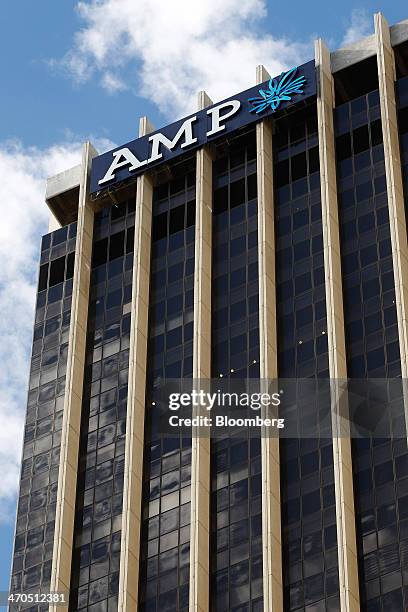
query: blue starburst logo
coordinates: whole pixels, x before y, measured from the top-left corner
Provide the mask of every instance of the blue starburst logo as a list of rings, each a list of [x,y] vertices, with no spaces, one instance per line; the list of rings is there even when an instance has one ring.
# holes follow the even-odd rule
[[[260,89],[259,91],[260,97],[249,98],[248,101],[252,106],[249,112],[261,113],[270,107],[273,113],[278,109],[282,101],[291,101],[293,94],[303,94],[303,87],[306,82],[306,78],[302,76],[295,78],[297,74],[298,68],[296,67],[292,69],[276,78],[270,80],[266,90]]]

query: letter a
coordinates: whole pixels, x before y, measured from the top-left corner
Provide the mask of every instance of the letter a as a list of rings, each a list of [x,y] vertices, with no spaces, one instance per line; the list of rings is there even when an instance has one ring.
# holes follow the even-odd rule
[[[115,171],[129,164],[129,172],[137,169],[147,164],[147,160],[139,161],[135,155],[126,147],[125,147],[117,151],[113,152],[113,160],[109,168],[104,177],[100,180],[98,184],[101,185],[110,181],[115,178]]]

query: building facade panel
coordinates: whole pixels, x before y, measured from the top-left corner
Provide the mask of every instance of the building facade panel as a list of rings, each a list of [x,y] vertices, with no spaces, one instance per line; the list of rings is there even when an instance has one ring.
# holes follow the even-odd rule
[[[116,609],[117,605],[120,547],[127,394],[129,356],[130,308],[132,293],[132,275],[135,209],[133,200],[122,202],[118,207],[106,208],[95,215],[92,265],[88,319],[86,363],[81,420],[81,432],[76,499],[76,517],[73,560],[71,573],[72,583],[70,602],[71,609]]]
[[[155,406],[158,401],[158,381],[192,377],[193,357],[193,312],[195,216],[195,164],[193,159],[181,168],[173,179],[154,189],[153,204],[149,328],[147,364],[146,408],[142,516],[140,582],[139,606],[142,611],[188,610],[189,594],[191,446],[191,437],[179,435],[166,438],[160,431]]]
[[[231,142],[231,147],[217,150],[213,171],[213,244],[212,335],[212,378],[231,379],[259,377],[259,313],[258,290],[256,141],[254,129]],[[211,446],[211,524],[211,592],[212,609],[221,611],[239,609],[263,610],[262,595],[262,555],[261,442],[259,437],[250,438],[246,430],[220,439],[213,439]]]
[[[280,378],[328,378],[329,373],[321,201],[317,120],[316,105],[307,108],[304,112],[279,121],[274,140],[276,223],[277,314],[278,322],[278,370]],[[339,605],[339,596],[336,521],[332,443],[327,434],[314,438],[281,440],[282,541],[284,577],[284,610],[305,610],[307,605],[323,603],[335,610]],[[302,427],[299,414],[299,432]]]
[[[77,223],[69,225],[44,236],[42,240],[35,317],[22,463],[21,479],[16,524],[16,533],[11,581],[11,589],[15,591],[34,591],[48,592],[50,585],[58,479],[60,448],[69,335]]]
[[[336,140],[344,299],[345,303],[346,349],[349,376],[353,378],[395,378],[401,375],[389,217],[380,113],[379,91],[373,91],[337,107],[335,111]],[[400,466],[407,452],[405,438],[392,439],[390,431],[390,438],[353,440],[353,451],[357,541],[359,563],[361,603],[363,608],[371,609],[404,609],[403,596],[404,536],[398,527],[402,492],[399,485]]]

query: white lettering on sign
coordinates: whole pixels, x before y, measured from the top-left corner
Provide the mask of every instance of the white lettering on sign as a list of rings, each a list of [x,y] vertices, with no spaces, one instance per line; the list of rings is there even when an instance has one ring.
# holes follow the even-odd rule
[[[99,182],[100,185],[108,182],[115,178],[115,171],[129,164],[128,170],[131,171],[135,170],[147,164],[147,160],[139,161],[135,155],[126,147],[125,147],[117,151],[113,152],[113,160],[110,166],[105,175]]]
[[[241,105],[240,101],[236,100],[232,100],[221,104],[207,111],[207,114],[211,116],[212,121],[212,125],[211,130],[207,132],[207,136],[215,134],[225,129],[225,125],[221,125],[221,121],[224,122],[231,117],[237,113]],[[220,114],[222,110],[227,108],[231,109],[223,115]]]
[[[168,150],[173,150],[182,138],[184,135],[184,141],[180,146],[180,148],[184,148],[197,142],[197,138],[193,137],[193,131],[192,127],[197,118],[196,116],[195,116],[188,119],[182,124],[174,138],[171,140],[169,139],[161,133],[154,134],[149,139],[152,144],[151,155],[148,161],[149,163],[161,159],[163,155],[159,150],[161,144],[165,146]]]
[[[151,144],[151,152],[149,158],[141,161],[126,147],[114,152],[112,162],[103,178],[98,181],[99,185],[103,185],[115,179],[115,174],[118,169],[128,166],[128,171],[131,172],[158,160],[163,157],[163,152],[160,150],[162,145],[171,151],[178,146],[182,149],[197,143],[198,139],[194,136],[193,129],[193,125],[197,119],[196,115],[185,120],[172,140],[160,132],[148,137]],[[241,104],[239,100],[230,100],[212,108],[207,111],[207,115],[211,117],[211,127],[206,136],[208,137],[223,131],[226,127],[225,122],[232,117],[239,111]]]

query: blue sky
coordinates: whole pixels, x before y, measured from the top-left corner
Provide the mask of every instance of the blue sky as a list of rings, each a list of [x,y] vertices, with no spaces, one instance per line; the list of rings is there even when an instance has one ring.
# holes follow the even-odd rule
[[[57,66],[50,66],[50,60],[60,60],[72,47],[75,34],[84,25],[84,21],[75,9],[75,3],[68,0],[43,0],[39,3],[27,0],[9,4],[3,15],[6,26],[2,32],[0,64],[3,84],[0,100],[0,111],[7,119],[0,128],[0,139],[21,138],[25,145],[47,146],[64,138],[68,131],[82,138],[89,135],[105,136],[117,142],[126,142],[135,132],[139,114],[149,114],[156,125],[167,123],[168,117],[158,111],[157,106],[137,95],[137,62],[132,62],[129,71],[129,76],[132,82],[132,90],[113,95],[102,90],[97,74],[82,86],[72,81],[64,70]],[[327,4],[322,2],[268,2],[268,16],[258,22],[256,31],[261,34],[269,33],[276,37],[286,37],[291,41],[308,42],[317,35],[332,43],[334,48],[340,44],[346,30],[350,26],[352,10],[366,11],[369,21],[373,12],[383,9],[390,23],[394,23],[406,17],[408,13],[401,0],[392,3],[370,2],[355,2],[344,0],[336,5],[336,10],[327,10]]]
[[[146,113],[157,128],[194,110],[196,92],[204,87],[215,101],[254,84],[255,64],[263,62],[272,74],[313,57],[313,38],[323,37],[332,49],[372,32],[372,13],[382,10],[391,24],[408,17],[408,11],[401,0],[392,3],[342,0],[333,11],[326,2],[265,2],[261,0],[175,0],[171,3],[154,0],[85,0],[80,3],[69,0],[20,0],[3,7],[0,64],[2,83],[0,102],[0,160],[2,215],[0,230],[0,421],[0,590],[7,588],[14,526],[14,517],[27,379],[39,238],[47,229],[47,212],[43,200],[45,177],[79,162],[80,142],[90,137],[100,151],[129,140],[137,134],[139,117]]]

